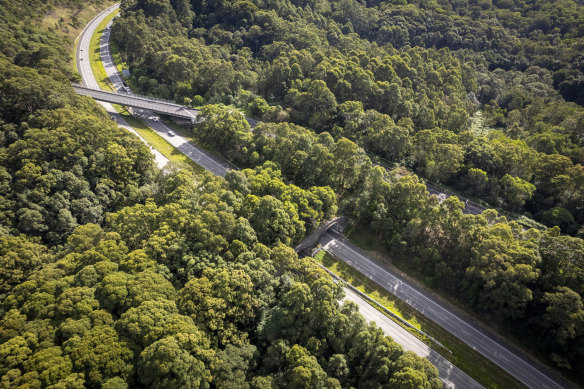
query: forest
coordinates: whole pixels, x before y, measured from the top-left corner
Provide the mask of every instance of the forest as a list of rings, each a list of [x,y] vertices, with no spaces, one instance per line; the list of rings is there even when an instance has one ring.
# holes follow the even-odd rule
[[[438,372],[428,361],[402,349],[373,324],[367,324],[353,303],[339,303],[344,291],[309,259],[299,259],[291,247],[321,222],[341,213],[382,241],[391,255],[407,258],[431,286],[462,298],[469,310],[495,324],[511,328],[518,340],[581,383],[584,351],[583,131],[581,38],[584,32],[582,7],[575,2],[511,1],[446,2],[286,0],[223,1],[147,0],[125,2],[111,33],[131,71],[130,85],[139,91],[199,106],[204,121],[193,128],[193,135],[243,168],[222,178],[174,167],[158,171],[147,146],[111,121],[95,101],[75,95],[69,54],[72,43],[40,22],[55,7],[83,8],[89,1],[28,1],[16,7],[12,1],[0,0],[0,210],[0,383],[2,387],[206,388],[343,387],[441,388]],[[527,214],[551,227],[546,230],[526,229],[491,209],[480,215],[465,215],[460,200],[430,198],[421,177],[459,188],[506,210]],[[253,130],[233,105],[264,121]],[[372,163],[372,154],[400,165],[391,171]]]
[[[525,215],[549,226],[559,226],[563,233],[582,236],[584,217],[584,151],[584,89],[582,37],[584,33],[584,7],[572,0],[553,2],[532,0],[468,1],[304,1],[282,0],[226,1],[125,1],[122,19],[114,25],[113,38],[133,73],[132,85],[142,92],[191,104],[218,103],[237,105],[264,121],[289,122],[305,126],[318,133],[327,131],[336,139],[346,137],[373,154],[410,169],[430,181],[448,185],[503,210]]]
[[[60,33],[66,26],[43,26],[44,17],[57,8],[78,10],[90,4],[82,0],[66,2],[32,0],[24,3],[0,2],[0,129],[0,388],[287,388],[396,387],[441,388],[437,370],[429,361],[406,351],[374,325],[366,322],[353,303],[340,303],[342,288],[308,258],[300,259],[291,247],[320,222],[338,213],[336,193],[327,185],[293,185],[276,163],[265,160],[246,170],[230,172],[224,179],[206,173],[198,174],[172,165],[160,172],[147,146],[127,131],[117,127],[98,104],[89,98],[77,96],[70,85],[77,77],[70,66],[72,43]]]
[[[473,312],[493,324],[508,329],[522,343],[576,379],[584,379],[579,368],[584,362],[584,246],[582,225],[584,221],[584,110],[582,104],[584,8],[575,1],[362,1],[189,1],[142,0],[122,3],[122,16],[112,27],[112,38],[132,71],[131,85],[141,92],[200,106],[204,122],[193,127],[193,135],[240,166],[253,170],[273,165],[287,181],[307,190],[319,185],[329,186],[337,196],[339,212],[374,234],[394,257],[404,258],[430,285],[456,297]],[[463,214],[464,205],[454,197],[442,202],[430,197],[421,178],[454,187],[503,211],[527,215],[550,228],[528,229],[491,209],[478,216]],[[263,121],[253,131],[234,106]],[[388,171],[370,159],[377,156],[398,166]]]

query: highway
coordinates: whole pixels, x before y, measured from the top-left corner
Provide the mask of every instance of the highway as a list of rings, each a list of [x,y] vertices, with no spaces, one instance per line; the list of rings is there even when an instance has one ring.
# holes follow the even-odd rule
[[[347,288],[344,288],[345,296],[345,300],[351,301],[355,303],[359,306],[359,311],[368,322],[372,321],[383,330],[386,335],[391,337],[394,341],[402,346],[405,350],[409,350],[422,357],[426,358],[439,369],[439,378],[443,381],[445,388],[461,388],[468,389],[481,388],[483,387],[465,373],[405,329],[376,309],[363,299],[356,293]]]
[[[188,157],[207,170],[217,175],[224,176],[230,167],[227,163],[219,160],[205,151],[189,142],[184,138],[176,134],[155,115],[151,111],[138,109],[131,109],[133,116],[141,119],[164,139]],[[98,26],[107,16],[118,8],[120,4],[116,4],[101,13],[92,20],[81,33],[77,49],[77,66],[84,86],[88,88],[99,89],[99,85],[91,70],[89,55],[90,40]],[[111,82],[118,91],[125,90],[120,76],[111,56],[109,48],[109,28],[102,36],[100,43],[100,56]],[[122,127],[132,132],[147,144],[117,112],[110,103],[101,102],[105,109],[118,123]],[[157,164],[161,169],[168,163],[168,159],[149,145],[150,149],[154,153]]]
[[[477,215],[482,213],[486,208],[483,207],[464,198],[457,196],[459,200],[465,203],[465,208],[462,213]],[[447,193],[439,187],[426,183],[427,189],[430,195],[436,195],[440,201],[442,201],[447,198],[451,196],[451,195]]]
[[[90,64],[89,53],[90,39],[98,25],[112,12],[116,10],[119,5],[115,5],[98,14],[85,28],[80,35],[76,53],[77,61],[77,68],[82,80],[83,85],[90,88],[99,88],[99,85],[92,72]],[[119,126],[131,132],[148,145],[155,158],[155,161],[158,167],[162,168],[168,163],[168,159],[158,151],[153,148],[124,120],[110,103],[100,102],[111,117],[117,122]]]
[[[490,335],[483,330],[472,324],[446,307],[440,302],[427,294],[417,287],[409,283],[399,275],[378,265],[362,251],[353,245],[342,235],[333,231],[328,231],[320,238],[320,243],[325,251],[342,260],[420,312],[479,352],[530,388],[543,389],[562,388],[562,386],[532,365],[539,364],[535,361],[529,361],[503,346]]]
[[[446,388],[482,388],[479,384],[463,372],[392,320],[375,309],[368,303],[354,293],[347,289],[346,298],[356,303],[359,307],[361,312],[368,321],[374,321],[384,332],[407,350],[410,350],[421,356],[429,359],[431,363],[438,367],[440,376],[444,383]],[[133,115],[145,120],[161,136],[194,161],[206,169],[223,177],[229,168],[202,152],[193,151],[194,146],[179,136],[169,136],[170,129],[156,118],[152,113],[146,110],[133,109]],[[104,32],[100,45],[101,58],[110,80],[117,90],[121,91],[125,89],[122,83],[122,79],[111,56],[109,48],[109,29]],[[87,53],[92,32],[108,13],[113,11],[118,7],[113,7],[103,14],[98,15],[88,26],[82,35],[78,49],[78,60],[79,58],[79,48],[83,48],[84,52]],[[93,75],[90,68],[87,56],[84,63],[78,65],[79,71],[82,76],[83,84],[90,88],[98,88],[98,84]],[[105,106],[110,106],[111,110],[106,108],[111,115],[123,120],[109,103],[101,103]],[[83,36],[87,36],[87,44],[83,47]],[[82,65],[86,65],[82,70]]]
[[[454,314],[435,300],[397,276],[380,267],[346,240],[341,234],[328,232],[322,236],[320,242],[329,253],[343,260],[434,321],[477,350],[531,388],[560,388],[561,386],[520,357],[505,348],[480,330]],[[172,135],[172,130],[154,116],[151,111],[134,109],[132,114],[142,119],[161,136],[198,164],[215,174],[223,176],[231,167],[215,158],[178,135]],[[97,26],[109,12],[113,12],[118,6],[114,6],[96,17],[81,34],[77,56],[78,68],[85,86],[98,89],[98,85],[92,73],[87,55],[90,38]],[[105,69],[117,90],[122,90],[121,78],[109,52],[109,30],[102,37],[100,50]],[[366,314],[393,337],[396,332],[390,327],[392,322],[386,315],[376,316],[366,307],[372,308],[368,303],[358,304]],[[440,361],[432,361],[432,351],[427,355],[434,364],[438,366],[442,377],[447,377],[443,371],[453,371],[449,382],[456,382],[457,369],[452,369],[451,365],[441,365]],[[123,120],[107,102],[102,104],[119,123]],[[474,387],[469,384],[456,385],[461,388]],[[410,346],[403,345],[406,349]],[[111,107],[111,112],[107,106]]]
[[[228,163],[217,158],[198,146],[191,143],[186,139],[174,133],[174,131],[158,118],[155,114],[148,110],[142,109],[132,109],[132,114],[143,121],[169,143],[196,163],[212,173],[216,175],[224,177],[227,171],[231,169]],[[123,80],[115,64],[110,51],[109,41],[110,41],[110,27],[112,22],[110,22],[102,35],[100,43],[100,55],[107,74],[115,89],[119,92],[127,93],[126,88],[123,84]]]

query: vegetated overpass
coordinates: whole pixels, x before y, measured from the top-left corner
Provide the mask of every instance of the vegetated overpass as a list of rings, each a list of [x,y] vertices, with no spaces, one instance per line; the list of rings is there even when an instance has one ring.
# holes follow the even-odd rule
[[[130,94],[115,93],[91,88],[84,87],[80,85],[73,85],[76,92],[81,95],[91,97],[97,100],[126,106],[135,108],[146,109],[155,112],[181,118],[187,119],[194,123],[196,122],[199,111],[195,109],[190,108],[174,103],[162,100]]]

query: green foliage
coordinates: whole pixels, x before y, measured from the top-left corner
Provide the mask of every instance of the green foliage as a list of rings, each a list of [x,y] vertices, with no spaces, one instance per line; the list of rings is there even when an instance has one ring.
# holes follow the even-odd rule
[[[286,120],[312,128],[318,133],[329,130],[338,142],[344,136],[375,154],[415,169],[417,173],[431,180],[455,186],[498,206],[542,220],[543,213],[554,207],[567,208],[578,226],[584,223],[582,181],[584,108],[568,101],[584,102],[578,88],[582,83],[582,59],[578,49],[581,42],[582,6],[571,0],[550,4],[540,1],[523,1],[505,4],[446,2],[433,3],[392,1],[344,2],[319,1],[315,2],[283,0],[266,7],[260,1],[198,3],[191,5],[196,17],[182,18],[184,6],[166,4],[155,12],[138,2],[125,5],[122,18],[113,25],[113,38],[125,54],[137,82],[144,92],[180,99],[203,95],[210,102],[236,104],[266,122]],[[276,147],[262,148],[267,143],[290,145],[274,138],[258,146],[243,127],[236,129],[234,113],[218,115],[207,110],[207,119],[196,132],[205,140],[237,163],[256,165],[257,159],[274,160],[286,157],[290,166],[279,163],[285,175],[298,184],[311,174],[298,174],[299,168],[313,157],[301,144],[295,153],[277,153]],[[347,190],[342,179],[331,185],[334,189]],[[335,173],[316,171],[321,181]],[[556,155],[567,157],[559,170]],[[482,170],[487,176],[479,178],[472,169]],[[227,125],[210,127],[217,120],[225,121]],[[471,117],[476,118],[474,127],[471,133]]]
[[[224,346],[228,344],[241,345],[245,343],[246,338],[245,329],[249,330],[251,325],[254,321],[254,313],[260,305],[254,297],[252,280],[243,270],[237,270],[229,272],[225,269],[219,270],[208,269],[203,273],[203,277],[189,281],[179,293],[177,300],[178,307],[183,314],[190,316],[199,327],[209,332],[215,343]]]
[[[579,6],[568,0],[553,5],[534,2],[473,5],[442,3],[291,1],[272,2],[268,8],[259,1],[174,2],[149,0],[126,3],[111,32],[141,91],[206,106],[194,131],[199,139],[248,169],[230,173],[223,179],[171,168],[159,175],[146,146],[113,124],[91,100],[77,97],[70,87],[64,50],[51,33],[24,26],[29,16],[49,10],[53,5],[2,6],[0,65],[0,247],[1,265],[0,381],[8,387],[251,387],[441,387],[436,370],[429,362],[404,351],[378,328],[365,322],[352,303],[338,305],[343,292],[328,276],[288,247],[338,211],[371,228],[391,250],[406,257],[429,281],[451,293],[464,293],[464,302],[475,311],[512,328],[563,367],[582,365],[584,249],[581,239],[560,235],[557,227],[544,232],[523,229],[489,210],[478,216],[462,215],[464,205],[453,197],[439,203],[414,174],[391,175],[371,162],[363,148],[390,160],[405,163],[428,178],[457,185],[511,209],[529,212],[566,230],[582,223],[582,108],[562,100],[560,94],[578,101],[579,72],[572,45],[578,41]],[[469,118],[480,107],[485,126],[498,126],[483,137],[468,132]],[[262,119],[297,123],[261,123],[253,129],[234,105],[248,108]],[[562,42],[554,66],[545,53],[555,39]],[[550,18],[564,7],[566,18]]]
[[[208,348],[208,342],[201,333],[194,333],[179,333],[175,335],[166,337],[153,343],[142,351],[138,359],[137,365],[138,381],[146,387],[159,388],[207,388],[212,378],[204,360],[211,358],[213,353]]]
[[[32,236],[42,236],[44,241],[52,244],[59,243],[80,224],[102,222],[104,212],[116,209],[143,196],[140,187],[150,181],[153,167],[152,156],[143,144],[124,130],[117,127],[99,111],[90,112],[88,103],[84,99],[71,97],[69,101],[62,101],[61,94],[52,106],[52,97],[19,97],[29,102],[29,107],[16,115],[4,115],[4,121],[16,120],[19,129],[4,139],[0,156],[6,184],[0,188],[0,194],[5,215],[2,221],[4,228],[13,231],[19,230]],[[27,82],[33,82],[35,87],[52,94],[62,89],[68,95],[73,92],[61,85],[53,88],[51,80],[32,71]],[[68,107],[62,108],[65,104],[77,104],[81,107],[86,107],[87,111],[81,112]],[[34,99],[43,106],[35,106]],[[9,102],[3,102],[9,106],[15,106]],[[3,70],[8,70],[14,67],[8,66]]]
[[[160,177],[158,199],[163,199],[160,206],[153,200],[125,208],[110,215],[104,230],[96,225],[79,226],[63,246],[47,252],[45,261],[8,292],[2,303],[7,313],[0,324],[0,372],[3,382],[42,385],[84,385],[88,387],[247,387],[269,382],[281,386],[334,388],[357,385],[364,376],[370,386],[384,385],[400,376],[393,364],[403,353],[402,349],[373,326],[368,326],[351,305],[339,306],[342,291],[327,275],[308,260],[299,260],[292,249],[282,244],[270,248],[258,242],[262,230],[240,215],[256,213],[245,203],[264,190],[258,179],[288,191],[273,166],[268,164],[260,168],[230,175],[228,182],[207,176],[196,182],[189,172],[176,171]],[[419,382],[426,386],[435,379],[435,371],[425,367]],[[246,195],[226,189],[228,185],[247,187],[250,193]],[[273,235],[281,242],[286,232]],[[171,235],[171,240],[159,239]],[[46,253],[41,245],[38,252]]]
[[[414,177],[391,178],[381,170],[374,170],[361,195],[349,198],[348,202],[360,202],[352,210],[352,215],[376,232],[390,250],[433,285],[452,294],[476,312],[493,321],[517,329],[515,333],[526,341],[537,339],[532,344],[534,348],[547,353],[552,361],[562,367],[577,365],[580,361],[579,344],[584,334],[577,329],[581,319],[582,282],[584,275],[583,239],[559,235],[560,229],[556,227],[543,232],[533,229],[525,230],[516,222],[508,222],[493,210],[488,210],[479,215],[463,215],[464,204],[452,196],[438,204],[435,197],[429,197],[424,186]],[[507,180],[516,185],[528,185],[509,176]],[[414,376],[402,372],[404,378],[415,380]],[[478,170],[475,176],[484,177]]]
[[[86,332],[82,337],[77,336],[70,339],[63,345],[64,350],[70,355],[76,369],[84,373],[87,384],[93,387],[98,386],[109,378],[119,376],[126,379],[132,368],[129,363],[132,357],[132,353],[127,344],[119,339],[118,335],[112,327],[105,325],[99,325]]]
[[[14,237],[10,236],[0,236],[0,269],[2,269],[0,277],[0,294],[9,293],[13,287],[26,281],[29,275],[40,268],[49,258],[46,252],[46,248],[42,245],[30,241],[23,236]]]

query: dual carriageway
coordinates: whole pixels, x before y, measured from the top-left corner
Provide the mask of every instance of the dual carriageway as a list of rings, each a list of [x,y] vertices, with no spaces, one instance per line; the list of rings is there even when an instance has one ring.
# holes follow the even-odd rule
[[[347,263],[475,349],[528,387],[542,389],[569,387],[565,382],[561,386],[538,361],[522,354],[490,332],[458,314],[449,307],[399,275],[379,265],[351,243],[340,233],[328,230],[322,233],[317,242],[328,252]],[[183,138],[173,133],[171,129],[156,117],[155,112],[190,120],[196,123],[198,112],[191,108],[152,98],[132,95],[128,90],[114,63],[109,48],[109,28],[102,35],[100,45],[101,58],[107,73],[116,92],[101,91],[91,70],[88,57],[89,42],[97,27],[107,16],[118,8],[119,4],[105,10],[90,22],[80,36],[77,52],[77,66],[84,84],[75,86],[77,93],[99,99],[106,109],[121,126],[133,131],[113,107],[111,103],[133,107],[132,113],[145,122],[166,140],[202,167],[217,175],[223,176],[233,167]],[[367,320],[375,321],[387,334],[399,342],[403,347],[429,359],[439,370],[440,376],[446,388],[481,388],[478,383],[414,336],[372,307],[358,295],[346,289],[346,299],[356,302]],[[478,214],[484,209],[466,201],[465,213]],[[430,193],[442,198],[448,197],[436,187],[427,186]],[[167,161],[160,153],[152,149],[159,166],[164,166]]]

